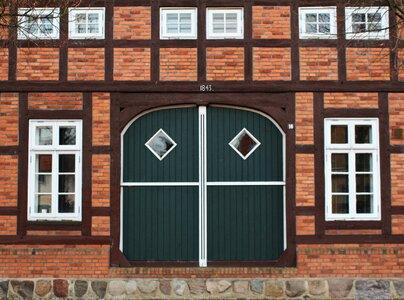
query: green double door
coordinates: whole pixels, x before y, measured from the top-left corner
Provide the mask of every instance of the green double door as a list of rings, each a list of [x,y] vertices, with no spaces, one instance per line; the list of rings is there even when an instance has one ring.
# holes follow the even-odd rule
[[[276,261],[285,249],[284,166],[284,137],[282,132],[272,120],[256,112],[226,107],[212,107],[182,107],[152,111],[143,115],[128,125],[123,134],[122,165],[121,248],[129,261],[199,261],[199,266],[205,266],[212,262],[237,261]]]

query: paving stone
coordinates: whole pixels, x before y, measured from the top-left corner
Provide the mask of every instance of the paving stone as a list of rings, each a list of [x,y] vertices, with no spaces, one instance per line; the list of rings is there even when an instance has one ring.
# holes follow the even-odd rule
[[[88,287],[88,282],[83,280],[76,280],[74,284],[74,293],[75,297],[82,297],[87,293]]]
[[[36,283],[35,288],[35,292],[39,297],[43,297],[47,295],[51,290],[52,286],[52,284],[50,280],[38,280]]]
[[[390,283],[388,280],[373,280],[359,280],[355,282],[356,296],[357,299],[375,299],[382,300],[391,298]]]
[[[157,288],[157,281],[155,280],[138,280],[137,283],[138,288],[142,293],[149,294],[155,292]]]
[[[160,280],[160,285],[159,283],[161,293],[165,295],[170,295],[171,293],[171,289],[172,289],[171,285],[171,281],[169,280]]]
[[[61,298],[67,298],[68,296],[69,287],[69,283],[67,280],[59,279],[55,279],[57,280],[53,280],[53,291],[55,296]]]
[[[186,281],[184,280],[173,280],[172,283],[173,289],[176,295],[181,296],[183,296],[188,287],[188,285]]]
[[[233,284],[233,291],[236,293],[245,295],[248,294],[249,288],[249,282],[246,280],[242,280],[244,281],[235,281]]]
[[[188,283],[189,289],[191,294],[199,295],[204,293],[206,290],[205,280],[190,280]]]
[[[130,280],[127,282],[126,289],[126,293],[129,295],[134,294],[137,290],[137,284],[136,280]]]
[[[106,297],[105,296],[107,286],[107,282],[103,281],[94,281],[90,283],[92,284],[91,285],[92,289],[97,296],[97,297],[102,298]]]
[[[395,290],[398,296],[403,297],[404,295],[404,280],[394,280],[393,283]]]
[[[271,297],[276,297],[274,298],[282,297],[284,293],[284,283],[281,281],[275,280],[265,281],[265,295]]]
[[[261,294],[263,293],[263,289],[264,285],[263,280],[262,280],[255,279],[250,281],[250,288],[252,292],[256,293]]]
[[[34,282],[32,281],[14,281],[10,281],[14,291],[15,292],[20,296],[24,298],[32,298],[33,296],[34,286]]]
[[[225,292],[226,290],[230,288],[232,284],[229,281],[225,280],[208,280],[206,283],[207,291],[212,294],[216,294]]]
[[[0,298],[2,299],[6,299],[8,295],[9,281],[0,281]]]
[[[328,279],[329,293],[330,297],[339,298],[343,298],[348,296],[352,289],[353,285],[353,281],[349,279],[330,279],[329,281]]]
[[[125,293],[126,291],[126,282],[121,280],[112,280],[114,281],[110,281],[108,285],[108,291],[110,295],[115,296],[119,296]]]
[[[287,296],[292,297],[298,297],[302,295],[306,292],[305,281],[303,280],[290,280],[286,281],[286,292]]]
[[[327,292],[327,285],[325,281],[323,280],[311,280],[309,281],[308,282],[308,286],[309,294],[316,296],[323,295],[325,295]]]

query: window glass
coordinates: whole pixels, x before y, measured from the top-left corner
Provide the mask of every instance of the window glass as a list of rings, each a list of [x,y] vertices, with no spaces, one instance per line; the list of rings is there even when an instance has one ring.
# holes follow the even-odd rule
[[[300,18],[299,16],[300,24],[300,38],[336,38],[336,11],[335,7],[300,7],[299,10]]]
[[[389,16],[388,18],[389,11],[387,7],[348,7],[345,12],[346,16],[346,28],[347,38],[356,39],[388,39]]]
[[[20,8],[18,12],[18,39],[59,39],[59,8]]]
[[[160,36],[161,39],[196,39],[196,8],[160,8],[160,21],[161,25]]]
[[[221,9],[211,8],[207,8],[207,39],[221,39],[228,38],[243,39],[243,8],[225,8]]]
[[[105,8],[73,8],[69,10],[69,38],[74,39],[100,39],[104,38],[104,20]]]
[[[346,144],[348,141],[348,127],[345,125],[332,125],[331,128],[331,143],[334,144]]]

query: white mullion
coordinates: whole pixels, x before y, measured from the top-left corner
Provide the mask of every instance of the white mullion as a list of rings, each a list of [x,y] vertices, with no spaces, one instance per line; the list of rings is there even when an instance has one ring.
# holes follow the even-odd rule
[[[207,222],[206,213],[207,208],[206,201],[206,194],[207,190],[206,185],[206,107],[202,105],[199,109],[199,174],[199,267],[207,267],[207,236],[206,238],[207,227],[206,220]]]
[[[56,215],[58,212],[58,177],[59,167],[58,163],[59,155],[56,151],[53,151],[52,156],[52,187],[51,208],[51,212],[50,212],[52,217]]]

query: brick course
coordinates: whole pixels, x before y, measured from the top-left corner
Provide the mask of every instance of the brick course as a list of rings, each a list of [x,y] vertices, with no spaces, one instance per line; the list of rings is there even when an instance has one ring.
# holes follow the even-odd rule
[[[104,48],[70,48],[68,51],[68,80],[104,80],[104,75],[105,71],[104,66]]]
[[[32,110],[82,110],[82,93],[28,93],[28,108]]]
[[[392,234],[400,234],[400,235],[404,233],[404,215],[392,215]]]
[[[398,72],[399,72],[398,76],[400,81],[404,81],[404,49],[398,49]],[[402,30],[404,39],[404,29],[403,32]]]
[[[165,81],[197,81],[197,48],[160,48],[160,80]]]
[[[0,48],[0,81],[7,80],[8,80],[8,48]],[[1,26],[0,28],[0,39],[1,37]]]
[[[108,216],[93,216],[92,219],[92,228],[91,232],[93,236],[109,236],[110,234],[110,217]]]
[[[337,53],[337,49],[333,48],[305,48],[300,48],[300,80],[337,80],[338,78]]]
[[[93,122],[92,126],[93,132],[93,145],[110,145],[110,93],[93,93]]]
[[[257,48],[259,47],[253,49],[253,76],[254,80],[291,80],[291,52],[290,48]]]
[[[114,48],[114,80],[125,80],[142,81],[146,81],[150,80],[150,72],[151,74],[150,66],[151,62],[150,61],[150,48]]]
[[[253,38],[258,39],[289,39],[291,35],[290,30],[290,6],[253,6]]]
[[[3,235],[16,235],[17,231],[17,217],[15,216],[0,216],[0,234]]]
[[[296,206],[314,206],[314,197],[315,193],[314,189],[315,185],[314,174],[314,154],[296,154]]]
[[[92,158],[92,207],[110,207],[110,155],[106,154],[98,155],[93,155]]]
[[[296,93],[296,111],[295,115],[296,121],[295,119],[296,127],[296,144],[313,144],[314,142],[313,129],[314,131],[313,124],[313,93]]]
[[[151,18],[150,7],[142,7],[114,7],[114,39],[123,40],[149,40],[151,37]]]
[[[296,234],[299,235],[314,235],[315,233],[315,217],[313,216],[296,216]]]
[[[404,205],[404,167],[403,169],[404,163],[404,154],[400,154],[392,153],[390,157],[391,157],[391,197],[393,206],[397,205],[400,206]]]
[[[324,108],[348,108],[352,109],[361,108],[371,108],[376,109],[379,107],[378,98],[378,93],[324,93]]]
[[[346,48],[347,74],[347,80],[390,80],[389,54],[389,49],[385,48]]]
[[[0,146],[9,146],[18,145],[18,117],[19,111],[18,94],[14,93],[1,93],[0,96]]]
[[[390,139],[391,144],[397,144],[404,145],[404,93],[389,93],[389,98],[390,130]],[[393,134],[393,130],[402,130],[403,135],[400,137]]]
[[[233,80],[235,81],[244,80],[244,48],[207,48],[207,80],[210,81],[216,80],[219,81],[226,81]]]
[[[0,207],[17,207],[17,195],[18,173],[18,156],[14,155],[0,155],[0,183],[1,181],[0,190]]]
[[[59,48],[18,48],[17,51],[17,80],[59,80]]]

